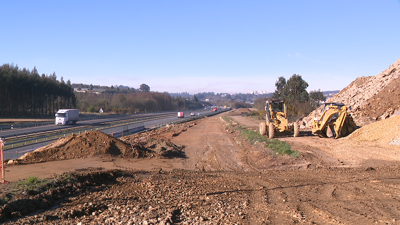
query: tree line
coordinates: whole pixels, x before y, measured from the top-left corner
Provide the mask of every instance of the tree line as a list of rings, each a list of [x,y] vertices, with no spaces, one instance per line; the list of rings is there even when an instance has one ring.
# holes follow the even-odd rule
[[[128,113],[140,113],[164,111],[174,111],[194,109],[198,109],[203,107],[202,103],[196,98],[189,100],[185,98],[177,97],[176,98],[171,96],[166,92],[163,93],[137,90],[137,91],[129,93],[121,93],[113,94],[107,91],[99,94],[92,92],[76,93],[77,99],[77,106],[81,111],[88,112],[97,112],[101,109],[105,112]]]
[[[91,92],[77,93],[77,102],[78,107],[81,111],[92,112],[98,112],[101,108],[104,112],[127,113],[144,113],[149,112],[170,111],[174,110],[175,111],[202,108],[203,105],[199,102],[196,96],[192,99],[183,98],[179,96],[175,98],[166,92],[162,93],[150,91],[150,87],[146,84],[141,84],[138,89],[132,88],[120,90],[119,88],[115,89],[112,85],[111,89],[107,88],[102,93]]]
[[[105,112],[128,113],[139,113],[163,111],[174,111],[196,109],[202,108],[205,105],[209,105],[212,103],[199,101],[199,99],[207,97],[214,97],[214,104],[225,105],[233,108],[250,107],[252,106],[244,102],[248,99],[241,99],[242,95],[238,95],[232,96],[228,94],[200,93],[191,98],[187,98],[179,96],[174,97],[167,93],[151,92],[149,86],[145,84],[141,84],[139,88],[121,89],[112,87],[106,88],[102,93],[91,91],[74,93],[73,88],[70,81],[64,82],[63,77],[58,81],[55,73],[49,75],[43,74],[40,76],[35,66],[31,71],[25,68],[21,69],[17,66],[5,64],[0,67],[0,117],[44,116],[54,115],[59,108],[78,108],[82,112],[97,112],[101,109]],[[273,98],[285,100],[288,104],[289,116],[293,118],[308,114],[318,106],[320,101],[324,101],[325,98],[320,90],[308,93],[306,90],[308,83],[302,79],[300,75],[295,74],[287,80],[283,77],[279,77],[275,84],[276,90],[273,95]],[[254,100],[254,107],[263,110],[265,105],[265,100],[272,99],[268,97],[263,97]],[[89,90],[96,86],[89,85]],[[82,84],[78,88],[84,87]]]
[[[61,81],[58,81],[55,73],[50,75],[42,74],[40,76],[35,66],[31,71],[25,68],[21,69],[16,66],[8,64],[3,64],[0,68],[0,116],[5,117],[41,116],[54,115],[58,108],[72,108],[76,106],[76,99],[69,79],[66,84],[61,76]]]

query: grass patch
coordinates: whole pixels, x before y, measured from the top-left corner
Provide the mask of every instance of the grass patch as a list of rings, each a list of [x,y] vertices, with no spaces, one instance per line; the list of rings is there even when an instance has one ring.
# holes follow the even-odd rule
[[[265,143],[265,147],[280,155],[288,155],[295,158],[299,157],[299,152],[297,151],[292,150],[290,145],[286,142],[275,139],[270,139],[256,131],[248,129],[245,127],[239,125],[235,127],[237,131],[238,130],[243,138],[252,144],[261,143]],[[234,127],[232,119],[231,119],[227,117],[222,117],[225,121],[230,123]]]
[[[263,120],[261,119],[265,118],[266,112],[264,111],[253,111],[245,115],[248,117],[249,117],[259,120]]]
[[[17,200],[24,196],[28,195],[37,194],[41,193],[60,185],[71,182],[75,182],[78,180],[70,174],[63,176],[58,176],[54,178],[48,179],[40,179],[35,176],[30,176],[26,179],[15,182],[1,185],[0,205],[3,205],[15,200]]]

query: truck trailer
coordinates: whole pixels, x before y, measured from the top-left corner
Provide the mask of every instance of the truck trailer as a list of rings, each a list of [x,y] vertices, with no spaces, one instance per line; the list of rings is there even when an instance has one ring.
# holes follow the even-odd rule
[[[79,119],[79,109],[59,109],[55,115],[55,124],[58,125],[76,124],[76,123]]]

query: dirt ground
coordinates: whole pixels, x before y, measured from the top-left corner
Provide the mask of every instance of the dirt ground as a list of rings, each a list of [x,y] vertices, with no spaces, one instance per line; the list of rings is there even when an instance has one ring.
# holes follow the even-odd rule
[[[56,189],[26,196],[0,207],[0,220],[8,224],[297,224],[400,224],[400,164],[399,145],[385,145],[381,143],[356,141],[350,137],[339,139],[322,139],[312,135],[310,131],[302,130],[299,138],[293,138],[289,134],[276,137],[290,144],[293,149],[300,152],[300,157],[278,156],[263,150],[263,145],[250,145],[229,128],[219,115],[199,120],[190,124],[172,126],[142,134],[125,137],[122,141],[98,134],[74,137],[37,152],[6,168],[6,180],[15,181],[32,176],[42,178],[55,176],[64,172],[71,172],[77,178],[77,182],[62,185]],[[230,117],[240,125],[257,131],[260,121],[239,115]],[[7,186],[1,186],[3,192]]]

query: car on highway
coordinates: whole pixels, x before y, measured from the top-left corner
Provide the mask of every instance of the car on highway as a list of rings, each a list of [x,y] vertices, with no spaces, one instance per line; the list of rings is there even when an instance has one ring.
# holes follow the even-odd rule
[[[195,113],[193,112],[191,112],[191,116],[195,116]]]

